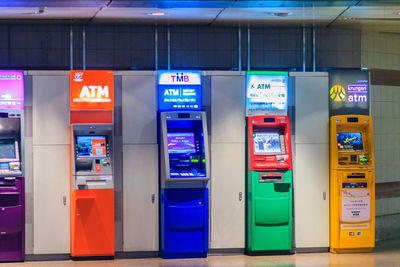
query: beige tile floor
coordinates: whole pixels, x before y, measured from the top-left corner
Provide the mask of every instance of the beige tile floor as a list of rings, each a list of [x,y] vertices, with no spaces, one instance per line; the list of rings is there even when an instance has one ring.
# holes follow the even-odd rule
[[[103,261],[58,261],[36,262],[14,263],[5,263],[0,265],[6,267],[126,267],[130,266],[147,267],[155,266],[160,267],[187,267],[191,266],[200,267],[210,266],[214,267],[240,267],[244,266],[255,267],[271,266],[278,267],[301,266],[332,266],[336,267],[343,266],[369,267],[378,266],[400,266],[400,249],[396,250],[380,251],[368,254],[343,254],[339,255],[328,253],[299,254],[288,256],[263,256],[251,257],[242,255],[226,256],[210,256],[206,259],[192,259],[164,260],[159,258],[137,259],[122,259]]]
[[[287,256],[259,256],[251,257],[243,255],[221,256],[210,256],[205,259],[193,259],[165,260],[158,258],[134,259],[122,259],[103,261],[58,261],[36,262],[12,263],[6,263],[0,264],[1,267],[126,267],[130,266],[147,267],[187,267],[191,266],[198,267],[242,267],[246,266],[251,267],[262,267],[267,266],[280,267],[299,266],[303,267],[312,266],[323,266],[340,267],[344,266],[367,267],[381,266],[385,267],[400,266],[400,241],[388,243],[375,249],[373,253],[355,254],[310,253],[304,254],[298,254]]]

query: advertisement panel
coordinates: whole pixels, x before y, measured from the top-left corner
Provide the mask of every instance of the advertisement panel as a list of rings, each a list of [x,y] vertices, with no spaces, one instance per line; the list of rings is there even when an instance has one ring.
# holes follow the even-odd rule
[[[201,71],[159,71],[158,82],[158,107],[160,111],[185,110],[202,110]]]
[[[246,116],[263,115],[287,115],[288,87],[288,72],[270,72],[254,71],[252,72],[247,72],[246,95]]]
[[[101,71],[93,70],[87,71],[79,70],[70,71],[70,110],[113,110],[114,106],[114,78],[113,71]]]
[[[24,110],[24,86],[23,71],[0,71],[0,109],[13,109]]]
[[[329,100],[330,116],[351,114],[358,115],[369,115],[369,71],[333,71],[329,73]]]

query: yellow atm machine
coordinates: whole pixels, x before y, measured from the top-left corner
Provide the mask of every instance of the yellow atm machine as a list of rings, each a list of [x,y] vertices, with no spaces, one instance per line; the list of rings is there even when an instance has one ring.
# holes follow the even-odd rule
[[[371,116],[361,115],[339,115],[330,117],[330,251],[336,253],[359,252],[371,252],[375,244],[375,175],[372,120]]]

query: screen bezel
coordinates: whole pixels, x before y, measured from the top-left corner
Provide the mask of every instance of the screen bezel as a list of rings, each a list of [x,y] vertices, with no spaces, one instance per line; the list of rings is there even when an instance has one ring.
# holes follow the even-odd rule
[[[364,153],[366,151],[365,144],[364,136],[363,132],[359,131],[355,132],[347,131],[345,132],[337,132],[336,139],[336,147],[338,151],[338,153]],[[338,143],[338,138],[339,134],[360,134],[361,136],[362,148],[363,149],[359,151],[353,150],[354,151],[339,150]]]
[[[108,142],[108,136],[106,135],[77,135],[75,139],[76,149],[76,156],[78,159],[87,158],[107,158],[108,156],[107,148]],[[78,138],[80,137],[100,137],[105,139],[105,144],[106,152],[104,156],[92,156],[94,155],[88,156],[79,156],[78,145]]]

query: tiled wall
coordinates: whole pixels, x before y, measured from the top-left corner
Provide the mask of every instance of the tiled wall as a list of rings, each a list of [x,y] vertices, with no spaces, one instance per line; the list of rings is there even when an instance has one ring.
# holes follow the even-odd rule
[[[376,168],[376,183],[400,182],[400,86],[378,85],[371,84],[371,114],[373,118],[373,122]],[[400,35],[396,34],[372,32],[363,32],[362,37],[362,44],[363,66],[373,69],[400,70]],[[390,197],[386,198],[377,199],[376,204],[376,239],[380,240],[400,238],[400,197]]]
[[[73,69],[82,69],[85,57],[86,69],[143,70],[166,69],[168,65],[168,35],[166,26],[158,26],[158,49],[156,53],[156,26],[134,25],[91,25],[85,27],[85,46],[83,40],[83,34],[84,26],[75,24],[72,28],[73,38],[72,45]],[[248,41],[247,28],[241,28],[241,41],[239,46],[238,27],[180,26],[170,26],[170,69],[230,70],[247,69],[248,60],[247,56]],[[59,25],[27,25],[0,25],[0,68],[33,70],[42,69],[48,70],[61,69],[66,70],[70,69],[70,30],[70,26],[65,24]],[[303,70],[303,28],[273,27],[275,28],[250,28],[250,69],[255,70]],[[322,28],[315,31],[316,48],[315,53],[315,66],[317,70],[329,68],[359,68],[361,63],[360,51],[361,47],[361,33],[357,31]],[[313,70],[312,30],[308,28],[305,31],[305,58],[307,70]]]
[[[363,32],[362,35],[362,67],[372,68],[387,69],[400,70],[400,34],[389,33],[373,32]]]

